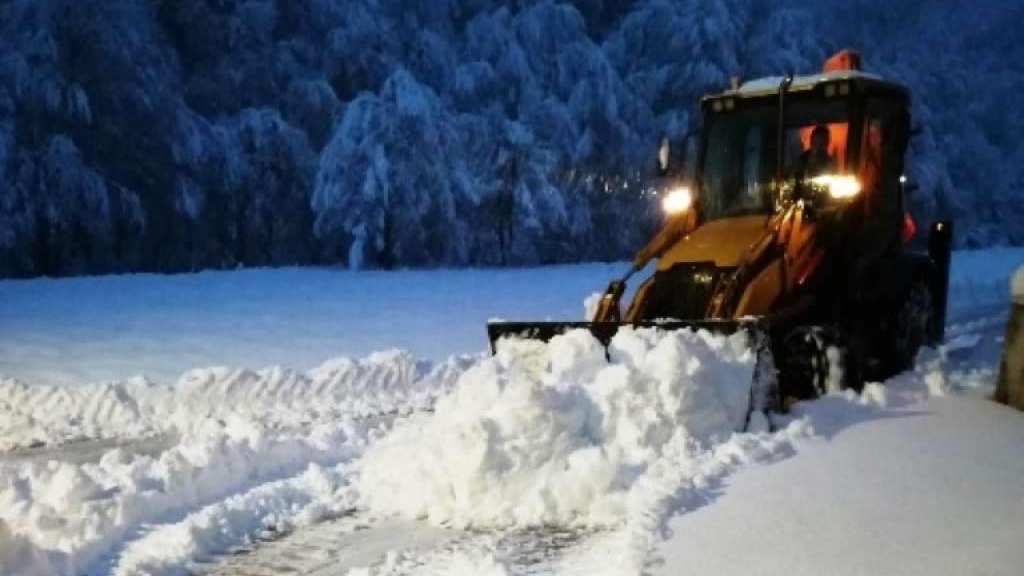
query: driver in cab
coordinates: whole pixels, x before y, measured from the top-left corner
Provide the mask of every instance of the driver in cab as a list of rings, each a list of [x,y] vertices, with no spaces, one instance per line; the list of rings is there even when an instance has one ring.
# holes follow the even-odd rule
[[[836,161],[829,152],[830,144],[830,132],[828,128],[822,125],[817,125],[811,133],[809,148],[801,153],[797,165],[797,176],[803,181],[824,174],[834,173],[836,169]]]

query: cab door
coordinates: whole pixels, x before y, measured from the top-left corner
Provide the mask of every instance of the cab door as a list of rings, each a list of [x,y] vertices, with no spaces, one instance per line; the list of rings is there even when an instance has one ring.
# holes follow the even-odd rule
[[[895,286],[903,285],[899,277],[904,274],[902,233],[904,209],[900,177],[904,174],[904,157],[909,137],[910,118],[905,101],[895,98],[869,97],[866,102],[859,153],[859,177],[862,187],[862,197],[857,208],[859,224],[851,235],[856,239],[852,243],[856,282],[865,292],[868,297],[881,297]]]

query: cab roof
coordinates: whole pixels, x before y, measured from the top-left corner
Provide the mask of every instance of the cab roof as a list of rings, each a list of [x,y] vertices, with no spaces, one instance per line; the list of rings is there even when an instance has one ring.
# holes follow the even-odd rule
[[[810,92],[828,84],[835,84],[848,83],[856,87],[858,92],[894,92],[906,98],[909,97],[909,92],[903,85],[886,80],[879,76],[858,70],[838,70],[809,75],[795,75],[787,92]],[[706,95],[701,101],[706,101],[726,97],[736,97],[743,98],[776,95],[784,76],[771,76],[752,80],[745,82],[737,88],[724,91],[720,93]]]

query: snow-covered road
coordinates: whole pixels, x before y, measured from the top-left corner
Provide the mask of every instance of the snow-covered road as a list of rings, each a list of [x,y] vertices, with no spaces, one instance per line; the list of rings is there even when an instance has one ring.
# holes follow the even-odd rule
[[[860,396],[842,393],[798,407],[775,422],[777,430],[735,434],[738,398],[728,390],[749,374],[752,360],[727,341],[684,335],[624,334],[610,365],[584,336],[564,339],[541,374],[534,363],[510,355],[425,361],[397,350],[303,365],[310,339],[280,337],[312,317],[297,310],[329,309],[338,281],[307,289],[301,305],[276,293],[266,303],[277,310],[273,333],[260,333],[240,319],[253,311],[209,302],[216,324],[236,322],[248,336],[233,344],[227,331],[212,331],[202,354],[215,354],[222,345],[228,357],[283,359],[302,370],[192,369],[173,384],[161,375],[183,359],[175,356],[210,320],[201,308],[192,320],[177,319],[166,358],[146,344],[136,358],[128,341],[91,324],[105,311],[117,318],[107,328],[159,344],[153,319],[184,312],[180,300],[163,310],[148,294],[174,293],[181,279],[168,278],[170,289],[158,289],[161,278],[147,276],[133,296],[131,281],[121,287],[128,306],[95,286],[83,291],[81,281],[40,281],[38,303],[31,298],[31,283],[0,283],[0,294],[19,307],[0,309],[0,575],[293,574],[1018,574],[1024,537],[1024,416],[983,399],[991,392],[1005,318],[1006,279],[1024,250],[957,256],[946,346],[919,358],[918,368]],[[330,341],[338,349],[385,348],[389,326],[396,339],[427,343],[438,351],[465,345],[472,322],[482,341],[482,319],[501,314],[490,307],[553,291],[537,271],[440,273],[422,286],[442,285],[450,275],[470,274],[451,294],[470,300],[475,292],[495,296],[489,305],[475,302],[471,320],[458,319],[458,311],[423,305],[430,327],[416,334],[393,328],[421,305],[413,301],[345,328],[373,325],[372,338]],[[576,298],[550,299],[522,315],[577,318],[589,289],[600,287],[612,266],[555,270],[563,288],[575,285]],[[67,384],[68,375],[103,375],[112,382],[53,387],[2,379],[2,375],[42,375]],[[52,349],[7,363],[47,332]],[[129,378],[155,359],[157,379]],[[53,321],[76,304],[85,310],[66,324]],[[67,348],[67,365],[53,366],[49,357]],[[95,348],[92,340],[112,337],[118,344]],[[302,271],[285,271],[287,288]],[[241,279],[213,281],[245,288]]]
[[[902,575],[971,574],[1004,575],[1020,574],[1024,565],[1024,451],[1024,414],[985,399],[956,396],[905,399],[901,392],[891,392],[887,408],[850,420],[834,417],[833,399],[823,399],[802,408],[815,424],[815,437],[797,445],[798,456],[765,466],[757,464],[737,472],[722,485],[714,503],[674,517],[667,525],[673,537],[658,546],[651,559],[662,564],[650,573],[667,576],[678,574],[681,565],[698,574],[756,574],[771,576],[898,574]],[[724,555],[719,538],[727,537],[738,554]]]

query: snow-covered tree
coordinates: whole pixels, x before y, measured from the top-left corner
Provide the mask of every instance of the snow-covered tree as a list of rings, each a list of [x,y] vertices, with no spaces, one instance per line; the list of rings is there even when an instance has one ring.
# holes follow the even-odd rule
[[[701,94],[722,89],[728,85],[731,77],[741,74],[748,6],[746,0],[713,0],[699,1],[643,0],[625,17],[620,28],[607,40],[607,52],[629,87],[641,96],[655,114],[661,131],[670,137],[679,137],[691,127],[696,102]]]
[[[404,264],[420,265],[463,261],[466,247],[460,229],[464,227],[456,212],[460,196],[466,192],[459,160],[458,139],[452,119],[444,110],[436,94],[404,69],[398,69],[385,83],[379,95],[363,94],[347,105],[337,131],[322,156],[312,203],[317,216],[316,231],[322,237],[332,239],[339,249],[349,244],[349,265],[357,268],[367,259],[373,264],[388,267]]]
[[[660,136],[677,137],[695,127],[698,96],[727,87],[731,78],[817,70],[824,56],[841,47],[861,48],[868,70],[906,83],[912,91],[915,125],[908,174],[920,187],[911,200],[917,219],[955,218],[961,246],[1024,242],[1024,150],[1020,138],[1024,115],[1012,113],[1024,78],[1024,60],[1010,56],[1024,48],[1022,3],[891,0],[883,8],[871,0],[627,0],[151,0],[2,0],[0,4],[0,275],[60,274],[342,261],[369,266],[511,264],[625,257],[644,241],[657,220],[657,208],[644,193]]]

